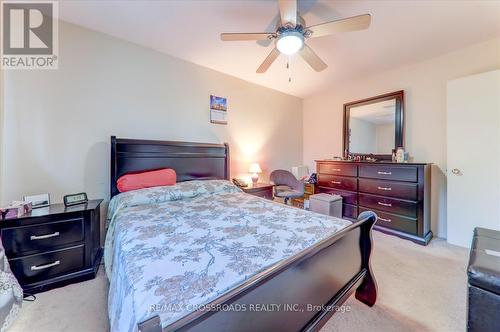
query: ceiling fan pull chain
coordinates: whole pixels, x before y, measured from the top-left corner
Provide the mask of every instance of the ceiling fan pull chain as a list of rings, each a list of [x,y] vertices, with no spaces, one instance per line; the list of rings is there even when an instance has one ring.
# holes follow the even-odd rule
[[[291,61],[291,57],[289,54],[287,63],[287,67],[289,74],[289,83],[291,83],[292,79],[292,74]]]

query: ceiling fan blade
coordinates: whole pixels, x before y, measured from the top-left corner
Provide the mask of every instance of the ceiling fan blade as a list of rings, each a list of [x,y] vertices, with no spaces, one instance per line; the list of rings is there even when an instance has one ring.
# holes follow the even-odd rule
[[[259,40],[264,40],[271,39],[276,37],[276,33],[221,33],[220,37],[222,41],[238,41]]]
[[[280,53],[277,48],[274,48],[265,59],[259,67],[256,72],[259,73],[263,73],[267,71],[267,70],[271,65],[277,58],[280,54]]]
[[[281,19],[281,23],[284,27],[286,23],[291,23],[295,26],[296,25],[297,17],[297,0],[279,0],[279,7]]]
[[[311,37],[319,37],[323,36],[337,33],[342,32],[352,31],[365,29],[369,27],[371,22],[371,14],[365,14],[361,15],[320,24],[309,27],[306,29],[312,32]]]
[[[277,13],[274,18],[270,21],[269,25],[263,30],[266,31],[275,31],[277,26],[280,24],[278,23],[282,21],[281,20],[279,13]],[[268,47],[272,43],[272,39],[267,39],[269,40],[260,40],[256,41],[257,44],[261,46]]]
[[[322,61],[319,57],[309,46],[304,44],[303,48],[299,51],[299,53],[304,60],[316,71],[319,72],[327,68],[328,67],[326,63]]]

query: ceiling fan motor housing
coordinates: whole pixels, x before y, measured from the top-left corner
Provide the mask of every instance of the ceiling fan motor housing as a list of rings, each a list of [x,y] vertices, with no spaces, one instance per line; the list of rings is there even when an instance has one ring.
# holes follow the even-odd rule
[[[281,27],[286,29],[288,28],[292,28],[292,29],[298,26],[301,26],[302,28],[306,27],[306,24],[304,19],[297,13],[297,21],[295,25],[292,24],[294,23],[289,22],[283,25],[282,25],[280,20],[279,19],[276,25],[276,30],[279,31]]]

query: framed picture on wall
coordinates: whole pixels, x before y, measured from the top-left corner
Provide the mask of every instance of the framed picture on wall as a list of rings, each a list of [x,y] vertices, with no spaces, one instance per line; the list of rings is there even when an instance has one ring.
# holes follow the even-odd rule
[[[227,124],[227,99],[223,97],[213,96],[215,95],[210,95],[210,121],[211,123],[220,124]]]

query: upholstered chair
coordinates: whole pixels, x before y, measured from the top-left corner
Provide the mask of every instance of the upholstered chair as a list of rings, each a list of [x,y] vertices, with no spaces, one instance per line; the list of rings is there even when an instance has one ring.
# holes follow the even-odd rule
[[[284,198],[285,204],[288,204],[289,199],[294,198],[302,197],[304,194],[304,183],[296,179],[294,175],[290,172],[286,170],[274,170],[270,175],[270,182],[275,185],[275,196],[277,197]]]

